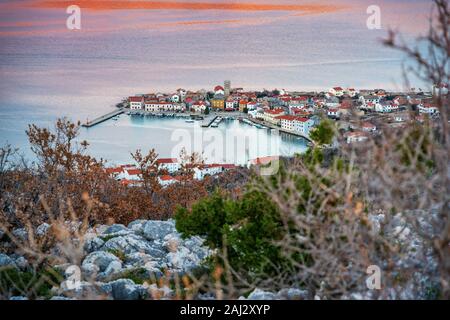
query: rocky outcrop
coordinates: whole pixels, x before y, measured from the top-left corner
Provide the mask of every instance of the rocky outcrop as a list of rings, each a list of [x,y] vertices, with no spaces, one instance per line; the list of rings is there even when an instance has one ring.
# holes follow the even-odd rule
[[[295,288],[289,288],[283,289],[275,293],[267,291],[262,290],[257,288],[246,297],[240,297],[239,300],[303,300],[310,299],[310,295],[308,291]]]
[[[165,274],[184,274],[201,265],[202,261],[211,253],[209,249],[203,245],[203,239],[196,237],[183,240],[176,230],[174,221],[155,221],[137,220],[126,226],[118,224],[107,226],[100,226],[88,232],[84,245],[86,255],[81,262],[81,281],[74,285],[62,286],[57,293],[60,297],[80,298],[97,295],[109,299],[131,300],[155,297],[160,298],[167,298],[172,296],[172,291],[168,288],[159,288],[155,285],[134,283],[135,281],[142,282],[151,278],[156,279]]]

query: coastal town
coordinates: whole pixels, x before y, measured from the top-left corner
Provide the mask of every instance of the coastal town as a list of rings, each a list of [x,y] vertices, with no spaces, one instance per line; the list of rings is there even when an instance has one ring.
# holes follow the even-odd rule
[[[188,122],[203,121],[202,127],[217,127],[223,119],[234,119],[261,129],[275,130],[304,138],[309,141],[310,132],[325,118],[335,121],[338,129],[343,131],[345,139],[343,143],[354,144],[364,142],[371,135],[375,135],[382,126],[400,127],[410,120],[422,123],[427,119],[431,120],[439,118],[438,107],[433,103],[435,96],[448,95],[448,84],[435,85],[430,93],[413,89],[408,92],[391,92],[381,89],[361,89],[337,87],[330,88],[327,92],[315,92],[289,91],[280,89],[257,91],[246,91],[242,88],[231,88],[231,81],[225,81],[223,85],[217,85],[211,90],[189,91],[181,88],[170,94],[159,93],[141,94],[129,97],[118,105],[118,110],[97,121],[116,117],[119,113],[125,113],[131,116],[182,117]],[[158,159],[159,167],[169,173],[158,177],[160,184],[166,186],[181,181],[177,174],[181,167],[178,159]],[[108,169],[110,174],[127,185],[139,183],[141,172],[133,165],[124,165],[119,167]],[[213,176],[237,167],[232,164],[202,164],[193,168],[192,178],[200,180],[207,176]],[[274,156],[249,160],[247,167],[266,164],[277,158]]]

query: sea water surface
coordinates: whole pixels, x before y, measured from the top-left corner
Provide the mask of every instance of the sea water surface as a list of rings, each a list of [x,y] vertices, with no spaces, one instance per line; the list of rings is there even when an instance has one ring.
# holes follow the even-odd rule
[[[406,40],[426,29],[430,1],[423,0],[377,1],[381,9],[382,30],[370,30],[366,27],[368,0],[310,1],[291,0],[275,1],[263,0],[259,1],[243,0],[238,3],[274,4],[298,4],[307,3],[331,5],[337,8],[307,12],[278,9],[258,10],[248,7],[229,10],[218,9],[194,10],[189,5],[194,2],[236,3],[228,0],[212,1],[179,0],[173,9],[129,9],[125,0],[122,9],[98,8],[82,8],[82,30],[71,31],[66,28],[67,13],[64,6],[50,7],[42,0],[1,0],[0,5],[0,144],[10,143],[31,157],[25,131],[29,122],[51,128],[57,118],[65,116],[74,121],[84,121],[113,110],[115,104],[130,95],[152,92],[174,92],[177,88],[210,90],[228,78],[234,87],[242,87],[246,89],[283,88],[290,90],[324,90],[337,85],[345,87],[402,89],[402,55],[381,45],[380,40],[386,36],[388,27],[397,27],[404,32]],[[81,137],[91,141],[90,151],[93,155],[115,162],[129,161],[128,153],[137,148],[148,149],[153,147],[163,156],[168,156],[177,143],[171,140],[172,129],[181,127],[189,129],[189,124],[175,120],[135,120],[122,116],[119,121],[109,121],[90,129],[81,129]],[[304,142],[289,141],[278,138],[287,153],[303,149]],[[219,130],[232,131],[243,124],[221,124]]]

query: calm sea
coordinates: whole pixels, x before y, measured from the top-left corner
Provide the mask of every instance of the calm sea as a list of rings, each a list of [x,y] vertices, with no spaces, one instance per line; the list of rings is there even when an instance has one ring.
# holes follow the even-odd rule
[[[342,9],[326,13],[302,14],[284,11],[182,10],[82,10],[82,31],[70,31],[65,28],[66,13],[64,9],[35,8],[28,5],[39,1],[3,0],[0,4],[0,144],[11,143],[29,155],[25,131],[29,122],[50,127],[57,117],[66,116],[73,120],[85,120],[109,111],[124,97],[138,93],[175,90],[180,87],[188,89],[210,89],[228,79],[236,86],[249,89],[276,88],[307,90],[312,89],[323,90],[335,85],[365,88],[383,87],[397,89],[402,89],[401,67],[402,55],[385,48],[380,43],[390,25],[403,27],[407,39],[425,27],[429,1],[380,1],[383,30],[368,30],[366,25],[368,1],[334,1],[333,4],[342,5]],[[174,129],[190,125],[180,120],[141,120],[122,116],[119,121],[110,121],[89,130],[83,128],[81,136],[91,142],[90,153],[117,163],[129,161],[128,153],[137,148],[148,149],[154,147],[164,157],[178,144],[170,139]],[[292,153],[304,149],[304,142],[290,141],[277,137],[281,142],[283,152]],[[235,130],[242,125],[228,122],[216,130]],[[277,3],[302,3],[302,1],[277,1]],[[266,155],[261,151],[255,155]]]

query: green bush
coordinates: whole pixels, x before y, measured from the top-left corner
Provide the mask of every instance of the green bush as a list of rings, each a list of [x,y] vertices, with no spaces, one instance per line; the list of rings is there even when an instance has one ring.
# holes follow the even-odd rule
[[[60,272],[52,268],[43,268],[39,270],[33,270],[21,271],[15,268],[0,268],[0,295],[4,294],[14,296],[26,296],[29,298],[36,298],[40,297],[49,298],[52,296],[51,289],[54,285],[58,285],[64,279]]]
[[[185,237],[196,235],[204,237],[211,248],[216,249],[222,249],[226,241],[228,261],[235,270],[244,270],[250,274],[269,274],[285,262],[281,254],[281,250],[275,242],[281,240],[284,229],[276,205],[270,201],[264,193],[257,191],[249,191],[239,200],[233,200],[216,192],[212,196],[197,203],[190,210],[179,208],[175,217],[177,230]]]

